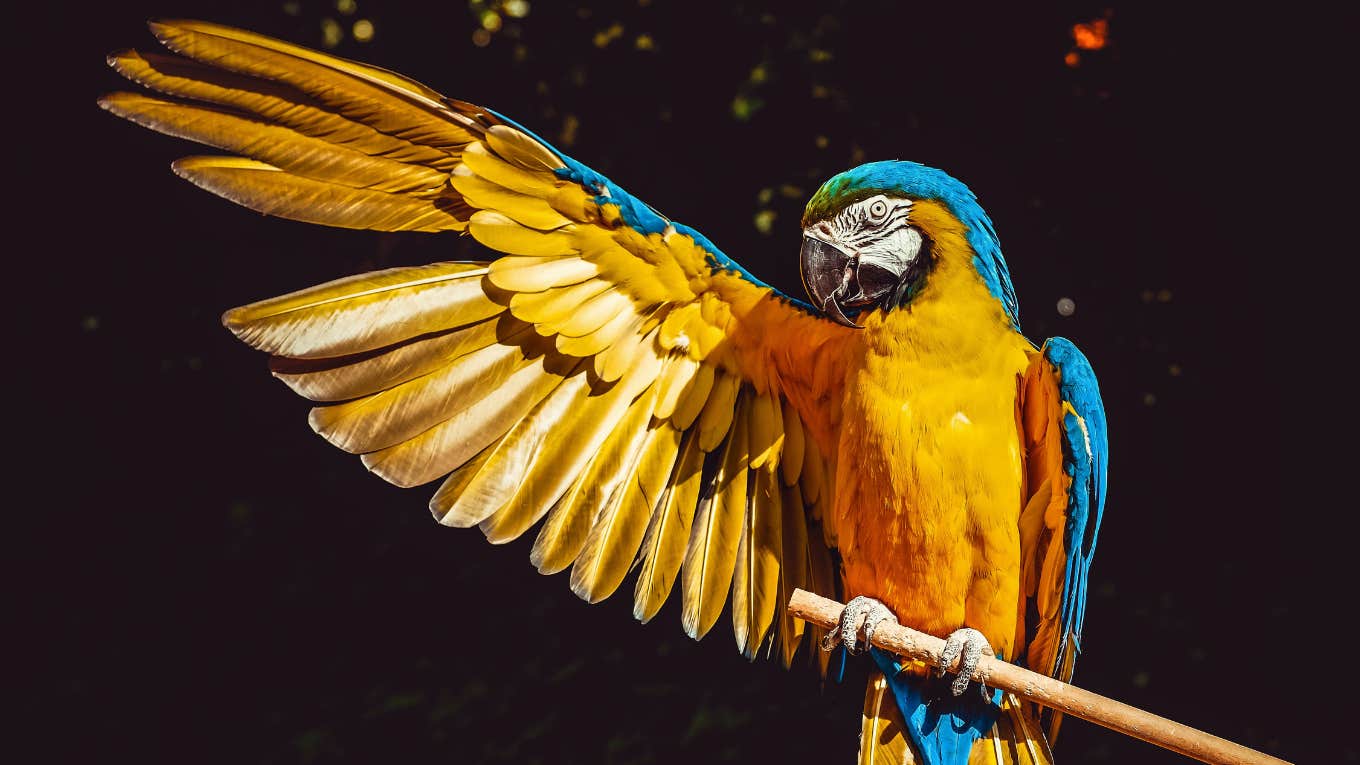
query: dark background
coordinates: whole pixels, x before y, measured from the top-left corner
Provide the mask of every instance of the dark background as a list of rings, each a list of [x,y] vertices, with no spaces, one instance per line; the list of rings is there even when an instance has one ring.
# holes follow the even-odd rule
[[[1349,578],[1327,574],[1317,540],[1345,528],[1322,520],[1354,510],[1327,495],[1328,474],[1311,461],[1323,442],[1295,426],[1327,417],[1297,371],[1322,374],[1300,341],[1308,299],[1291,273],[1310,256],[1292,230],[1311,208],[1292,170],[1324,174],[1301,154],[1315,140],[1309,79],[1285,68],[1306,45],[1281,17],[1242,16],[1242,10],[1059,3],[1045,8],[833,0],[800,10],[787,3],[560,3],[541,0],[475,46],[481,5],[359,2],[349,16],[332,3],[136,1],[81,8],[55,5],[19,39],[10,66],[20,83],[9,120],[28,137],[9,157],[24,201],[10,226],[39,234],[10,249],[22,288],[9,291],[21,389],[12,401],[25,457],[11,481],[39,491],[11,504],[19,541],[12,556],[17,632],[35,643],[16,657],[28,689],[14,692],[43,760],[236,762],[669,762],[713,760],[850,762],[856,746],[865,667],[853,664],[845,684],[824,687],[800,657],[792,671],[738,657],[725,620],[700,644],[683,637],[675,601],[649,626],[634,623],[627,594],[590,608],[527,564],[528,538],[503,549],[431,521],[426,491],[393,489],[308,432],[305,403],[268,377],[264,361],[218,326],[223,309],[364,270],[470,256],[457,237],[335,231],[260,216],[193,189],[167,171],[171,159],[202,150],[121,122],[94,107],[99,93],[123,87],[101,58],[119,46],[155,47],[141,22],[157,15],[201,16],[320,48],[328,18],[344,33],[335,52],[388,67],[516,118],[671,216],[696,226],[756,274],[797,295],[798,213],[821,180],[864,160],[905,157],[946,169],[974,188],[1002,236],[1030,338],[1062,334],[1082,346],[1100,374],[1111,427],[1112,491],[1094,570],[1079,685],[1295,761],[1356,761],[1357,747],[1341,740],[1356,708],[1344,684],[1324,681],[1323,657],[1340,645],[1319,629],[1350,609]],[[1063,762],[1175,763],[1184,759],[1080,721],[1067,722],[1057,751]],[[1072,25],[1109,15],[1110,45],[1067,66]],[[374,39],[360,44],[349,31],[358,18],[374,23]],[[1077,305],[1070,318],[1055,309],[1064,296]]]

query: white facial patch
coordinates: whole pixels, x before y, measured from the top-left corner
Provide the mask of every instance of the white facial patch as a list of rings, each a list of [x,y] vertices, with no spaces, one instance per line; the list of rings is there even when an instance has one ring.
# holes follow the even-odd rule
[[[861,262],[867,262],[896,274],[903,274],[922,251],[923,238],[919,231],[911,225],[910,217],[913,201],[909,199],[876,195],[849,205],[832,218],[807,229],[806,235],[833,243],[850,252],[857,253]]]

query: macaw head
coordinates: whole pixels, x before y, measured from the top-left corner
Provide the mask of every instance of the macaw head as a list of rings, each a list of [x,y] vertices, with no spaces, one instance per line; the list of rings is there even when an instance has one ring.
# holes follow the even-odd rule
[[[908,303],[920,290],[946,248],[952,256],[968,258],[990,292],[1000,301],[1013,326],[1018,327],[1018,309],[1011,281],[991,222],[967,186],[942,171],[910,161],[882,161],[865,164],[830,178],[813,196],[806,207],[802,223],[804,236],[800,259],[802,281],[812,302],[830,318],[846,326],[858,327],[851,316],[876,307],[889,310]]]

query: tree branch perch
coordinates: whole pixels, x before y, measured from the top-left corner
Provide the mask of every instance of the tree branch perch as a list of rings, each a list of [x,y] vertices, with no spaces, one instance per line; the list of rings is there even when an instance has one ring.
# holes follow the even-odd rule
[[[1108,728],[1212,765],[1290,765],[1285,761],[1176,722],[988,656],[983,656],[972,676],[972,680],[1015,693],[1022,698]],[[942,639],[899,625],[884,622],[874,633],[873,645],[898,655],[937,666],[944,643]],[[804,590],[796,589],[787,608],[792,615],[825,629],[837,629],[844,605]],[[948,669],[957,669],[958,659]]]

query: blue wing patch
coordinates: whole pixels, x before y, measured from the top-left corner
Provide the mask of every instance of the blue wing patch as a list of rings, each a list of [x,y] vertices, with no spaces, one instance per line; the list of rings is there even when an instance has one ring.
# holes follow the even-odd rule
[[[1063,434],[1064,470],[1072,479],[1067,503],[1064,543],[1067,556],[1061,608],[1057,677],[1069,681],[1076,655],[1080,652],[1080,637],[1085,611],[1089,570],[1105,505],[1108,465],[1108,443],[1106,418],[1095,375],[1086,357],[1068,339],[1057,337],[1048,340],[1043,347],[1044,357],[1058,370],[1061,395],[1064,403]]]

